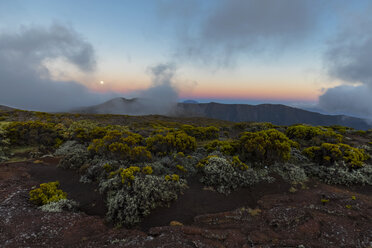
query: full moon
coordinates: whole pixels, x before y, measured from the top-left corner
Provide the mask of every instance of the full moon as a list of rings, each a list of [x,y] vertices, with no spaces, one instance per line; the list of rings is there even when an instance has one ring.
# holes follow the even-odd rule
[[[100,81],[100,84],[103,85],[104,83],[104,81]]]

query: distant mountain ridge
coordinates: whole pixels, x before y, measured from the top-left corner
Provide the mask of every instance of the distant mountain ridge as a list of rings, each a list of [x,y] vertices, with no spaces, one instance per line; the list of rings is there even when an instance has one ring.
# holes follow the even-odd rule
[[[236,122],[270,122],[277,125],[291,125],[300,123],[304,124],[328,126],[331,125],[341,125],[364,130],[372,128],[372,126],[366,120],[359,118],[351,117],[343,115],[327,115],[279,104],[262,104],[258,105],[238,104],[204,103],[174,103],[174,106],[162,114],[172,116],[199,117],[205,117]],[[133,115],[160,114],[158,113],[152,113],[148,108],[151,104],[145,100],[136,98],[132,99],[119,98],[115,98],[104,103],[89,107],[77,109],[72,112],[79,113],[102,114],[124,114]]]
[[[0,105],[0,111],[10,111],[15,110],[15,108],[9,107],[4,105]]]
[[[179,103],[177,107],[178,114],[188,116],[200,116],[236,122],[270,122],[277,125],[290,125],[302,123],[304,124],[328,126],[331,125],[340,125],[352,127],[356,129],[361,129],[365,130],[371,128],[372,125],[368,124],[366,120],[358,118],[341,115],[326,115],[301,109],[279,104],[262,104],[258,105],[238,104],[225,104],[215,103],[210,103],[188,104],[183,103]]]

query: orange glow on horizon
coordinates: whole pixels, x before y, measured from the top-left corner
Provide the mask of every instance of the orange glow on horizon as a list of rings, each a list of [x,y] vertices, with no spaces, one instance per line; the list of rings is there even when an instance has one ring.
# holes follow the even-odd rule
[[[202,99],[215,99],[250,100],[260,100],[303,101],[317,101],[320,91],[313,88],[303,89],[291,88],[286,85],[282,87],[272,87],[268,90],[269,87],[245,87],[244,89],[240,88],[239,89],[233,88],[226,89],[225,87],[214,87],[212,91],[209,87],[201,87],[190,92],[179,90],[179,98]],[[98,83],[94,85],[89,85],[92,91],[103,93],[108,92],[114,92],[125,95],[131,94],[135,95],[136,91],[146,90],[147,86],[137,87],[135,89],[135,84],[130,85],[133,87],[123,87],[123,84],[108,84],[102,85]],[[126,83],[125,86],[129,86]]]

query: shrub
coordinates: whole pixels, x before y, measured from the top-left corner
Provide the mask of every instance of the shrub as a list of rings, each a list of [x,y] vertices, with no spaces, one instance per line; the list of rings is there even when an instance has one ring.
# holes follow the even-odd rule
[[[129,132],[121,132],[117,130],[108,131],[104,137],[100,139],[94,139],[92,143],[89,145],[88,150],[95,154],[97,154],[111,158],[117,159],[128,160],[134,162],[141,162],[150,161],[152,158],[151,153],[143,146],[139,146],[143,138],[141,135]]]
[[[167,175],[164,177],[166,181],[174,181],[178,182],[180,179],[179,175],[175,174],[171,174],[173,175]]]
[[[355,148],[348,145],[340,143],[338,144],[323,143],[321,146],[314,146],[307,148],[303,150],[303,154],[313,161],[321,164],[322,165],[330,165],[336,162],[344,161],[346,164],[352,168],[359,167],[363,166],[364,161],[369,160],[369,155],[362,149]]]
[[[187,168],[186,170],[185,167],[181,165],[176,165],[176,168],[181,171],[183,172],[187,172]]]
[[[130,155],[131,161],[142,162],[150,161],[152,159],[152,155],[151,154],[146,148],[147,147],[142,146],[138,146],[136,147],[135,147],[130,151]]]
[[[301,184],[307,181],[308,179],[305,170],[303,166],[290,163],[283,163],[285,164],[279,163],[281,164],[275,164],[274,166],[270,167],[270,171],[280,175],[284,180],[292,184]]]
[[[217,150],[226,155],[233,155],[237,152],[238,142],[234,141],[227,141],[213,140],[205,145],[204,147],[209,153]]]
[[[165,135],[157,134],[159,135],[152,136],[146,139],[147,148],[154,153],[159,156],[163,156],[169,154],[173,152],[187,152],[194,151],[196,147],[196,143],[195,138],[188,135],[182,131],[175,132],[170,132]]]
[[[277,128],[278,126],[275,125],[271,123],[265,122],[254,122],[252,123],[248,123],[247,127],[246,127],[248,131],[252,132],[256,132],[265,130]]]
[[[9,158],[7,157],[9,154],[9,147],[10,143],[9,139],[6,138],[6,131],[4,128],[5,125],[6,127],[6,123],[4,123],[0,122],[0,162],[7,160]]]
[[[67,169],[80,169],[83,165],[88,163],[89,159],[89,153],[84,145],[78,143],[74,141],[68,141],[62,145],[56,150],[55,155],[59,156],[63,156],[59,162],[58,166]]]
[[[128,128],[125,126],[113,126],[111,125],[101,126],[97,123],[92,121],[86,120],[81,120],[83,121],[78,121],[71,123],[68,129],[66,130],[65,135],[66,139],[70,139],[79,141],[80,142],[90,142],[94,140],[95,139],[101,139],[110,131],[128,132]]]
[[[366,136],[367,135],[367,131],[361,130],[356,130],[358,131],[354,131],[353,134],[355,134],[359,136]]]
[[[120,166],[122,166],[119,162],[121,161],[112,160],[108,160],[104,158],[97,156],[91,160],[89,160],[89,166],[86,170],[84,174],[80,179],[80,181],[86,183],[94,181],[98,182],[106,180],[109,175],[113,172],[117,171]],[[116,176],[120,173],[116,172]]]
[[[142,168],[142,173],[147,175],[151,175],[153,172],[153,170],[151,166],[146,166]]]
[[[228,194],[232,191],[240,187],[246,187],[254,184],[258,182],[268,175],[261,176],[255,171],[251,169],[247,169],[241,170],[241,168],[235,166],[230,162],[224,158],[219,157],[215,156],[210,156],[202,160],[200,163],[199,169],[202,175],[201,182],[209,186],[213,186],[217,191],[221,193]]]
[[[63,138],[62,134],[62,130],[58,129],[62,126],[61,125],[57,126],[52,123],[47,123],[36,121],[29,121],[25,122],[11,122],[6,126],[7,136],[9,138],[12,145],[34,145],[55,146],[59,144]]]
[[[240,144],[240,158],[247,161],[254,162],[264,162],[285,161],[289,160],[290,156],[291,146],[296,146],[296,143],[290,140],[286,135],[281,132],[274,129],[270,129],[257,132],[243,132],[239,140]]]
[[[59,188],[59,183],[60,182],[56,181],[54,182],[44,183],[40,184],[40,187],[32,190],[29,193],[31,203],[32,202],[37,205],[43,205],[47,204],[51,202],[57,202],[62,199],[66,199],[67,197],[67,193],[62,191],[62,190],[57,188]]]
[[[127,183],[130,187],[131,181],[133,181],[135,178],[135,174],[141,172],[141,169],[139,167],[135,166],[130,166],[130,167],[125,169],[121,168],[119,171],[121,178],[121,180],[122,184]]]
[[[338,134],[331,129],[327,129],[319,127],[315,127],[306,125],[294,125],[296,126],[291,126],[287,128],[286,133],[286,135],[290,138],[295,140],[303,145],[307,146],[308,145],[320,145],[320,144],[325,142],[330,143],[338,143],[342,141],[343,137],[342,135]]]
[[[341,134],[345,134],[350,131],[355,130],[352,128],[338,125],[332,125],[328,127],[335,131]]]
[[[234,156],[232,159],[232,166],[236,168],[240,168],[238,169],[245,171],[243,170],[248,170],[249,168],[250,167],[241,161],[240,160],[238,156]]]
[[[348,185],[359,184],[366,185],[364,184],[372,185],[372,165],[367,164],[357,170],[352,170],[350,171],[349,167],[343,161],[338,164],[327,166],[322,165],[314,166],[314,164],[309,164],[305,166],[305,170],[308,176],[316,177],[319,180],[325,183],[329,184]]]
[[[119,224],[123,224],[128,226],[132,226],[140,222],[142,218],[150,214],[151,210],[163,206],[169,206],[170,202],[177,199],[180,193],[187,188],[185,180],[166,180],[162,177],[150,175],[143,175],[141,176],[136,176],[130,185],[124,184],[122,188],[111,190],[107,192],[107,208],[108,206],[107,216],[112,222]]]
[[[39,207],[42,211],[47,212],[62,212],[63,210],[72,211],[76,211],[78,208],[79,204],[76,202],[72,200],[66,199],[62,199],[58,201],[49,202],[48,204],[43,205]]]
[[[214,157],[219,157],[215,155],[210,155],[200,160],[196,165],[197,168],[202,168],[206,166],[209,162],[209,158],[210,159]]]
[[[190,125],[183,125],[182,127],[181,125],[181,130],[185,132],[187,134],[199,140],[203,140],[214,139],[219,137],[219,128],[213,126],[205,127],[197,127]]]

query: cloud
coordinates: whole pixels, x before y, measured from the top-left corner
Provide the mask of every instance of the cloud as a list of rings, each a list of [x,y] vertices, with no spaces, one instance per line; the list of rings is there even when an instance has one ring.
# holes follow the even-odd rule
[[[135,114],[170,114],[174,109],[177,104],[178,100],[178,91],[175,80],[176,66],[173,64],[170,63],[166,64],[158,64],[149,68],[149,72],[152,78],[152,83],[150,87],[144,90],[137,91],[132,93],[132,96],[138,98],[138,102],[141,107],[137,110]]]
[[[75,31],[71,28],[60,25],[53,25],[48,28],[40,27],[23,27],[17,32],[0,33],[0,104],[3,104],[26,109],[46,111],[64,111],[78,106],[95,104],[111,96],[111,94],[101,94],[92,92],[84,86],[74,81],[69,82],[52,80],[50,72],[44,64],[46,61],[61,58],[70,64],[75,66],[83,72],[90,73],[94,71],[96,66],[95,53],[92,45],[86,41]]]
[[[369,14],[372,10],[372,5],[370,5],[363,13],[357,13],[350,15],[340,32],[328,43],[328,47],[325,56],[325,62],[328,73],[331,77],[342,82],[341,86],[327,89],[319,98],[319,106],[328,111],[333,111],[372,118],[372,24],[372,19]]]
[[[357,86],[349,85],[342,85],[325,90],[327,91],[319,97],[319,106],[325,110],[333,112],[342,114],[346,114],[363,117],[372,117],[372,93],[370,88],[366,85]]]
[[[291,45],[296,45],[302,42],[307,38],[309,33],[314,30],[319,21],[319,16],[327,4],[323,4],[319,1],[315,1],[305,0],[301,1],[293,0],[284,0],[280,1],[272,0],[231,0],[227,1],[213,1],[216,6],[206,6],[199,8],[195,7],[193,0],[187,8],[184,4],[179,7],[162,2],[162,8],[172,12],[178,13],[176,18],[187,18],[187,21],[190,25],[186,27],[179,26],[176,33],[181,33],[178,40],[179,46],[178,55],[195,60],[201,60],[208,63],[213,62],[226,65],[233,61],[240,55],[255,52],[279,51],[284,47]],[[199,12],[199,16],[196,14],[190,15],[190,9]],[[183,8],[186,12],[180,15]],[[167,15],[166,18],[170,18],[173,15]],[[182,34],[179,29],[183,30]]]

